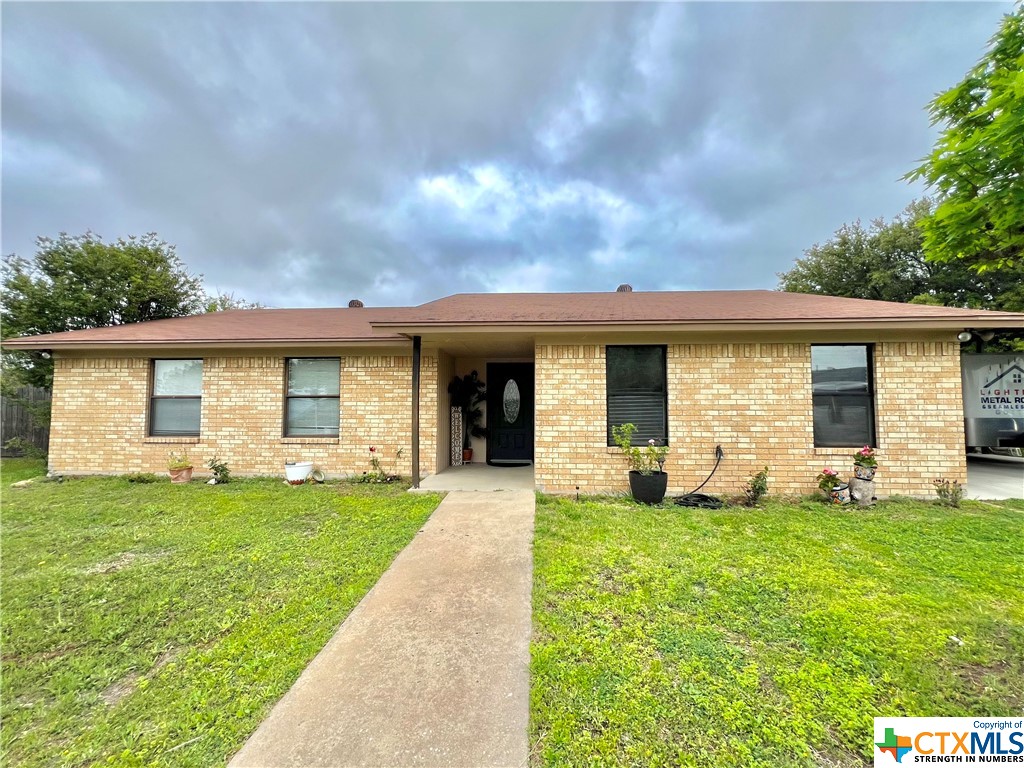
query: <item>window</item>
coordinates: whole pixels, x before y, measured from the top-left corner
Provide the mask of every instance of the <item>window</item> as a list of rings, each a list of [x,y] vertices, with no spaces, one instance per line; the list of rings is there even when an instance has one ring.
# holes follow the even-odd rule
[[[606,351],[607,417],[607,438],[609,446],[613,445],[612,428],[627,423],[633,423],[638,427],[633,439],[634,445],[646,444],[649,439],[655,439],[660,444],[667,444],[668,433],[667,426],[666,348],[662,346],[607,346]]]
[[[338,358],[303,358],[287,360],[287,375],[285,436],[308,436],[337,437],[339,433],[339,396],[340,364]]]
[[[152,367],[152,390],[150,408],[150,424],[149,435],[154,436],[198,436],[200,432],[201,400],[203,363],[201,359],[186,360],[154,360]]]
[[[872,347],[868,345],[812,345],[811,350],[814,443],[816,447],[845,447],[875,445],[872,361]]]

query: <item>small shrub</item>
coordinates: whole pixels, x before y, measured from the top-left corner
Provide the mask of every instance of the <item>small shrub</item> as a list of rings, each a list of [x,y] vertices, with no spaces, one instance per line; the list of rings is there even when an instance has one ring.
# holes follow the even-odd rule
[[[656,440],[650,439],[647,446],[643,449],[631,445],[633,436],[637,429],[636,425],[629,423],[612,427],[613,440],[622,451],[632,470],[644,475],[649,475],[662,472],[669,450],[667,446],[658,446]]]
[[[215,456],[208,461],[207,465],[213,474],[213,478],[217,484],[222,484],[227,483],[231,480],[228,464]]]
[[[8,451],[19,454],[22,457],[29,459],[46,459],[47,455],[46,451],[39,448],[29,441],[22,437],[13,437],[3,444],[3,448]]]
[[[959,508],[964,494],[964,488],[958,481],[941,478],[937,478],[933,482],[940,504],[954,508]]]
[[[747,506],[756,506],[761,499],[768,493],[768,479],[769,469],[766,465],[762,470],[751,476],[744,489],[744,499]]]
[[[160,479],[154,473],[140,472],[130,473],[123,476],[129,483],[142,484],[147,484],[156,482]]]

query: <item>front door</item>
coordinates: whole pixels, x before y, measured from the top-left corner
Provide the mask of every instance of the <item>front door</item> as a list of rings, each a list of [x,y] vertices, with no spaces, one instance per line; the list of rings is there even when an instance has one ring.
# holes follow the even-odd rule
[[[533,461],[534,437],[533,433],[534,407],[534,363],[488,363],[487,368],[487,463],[492,464],[526,463]]]

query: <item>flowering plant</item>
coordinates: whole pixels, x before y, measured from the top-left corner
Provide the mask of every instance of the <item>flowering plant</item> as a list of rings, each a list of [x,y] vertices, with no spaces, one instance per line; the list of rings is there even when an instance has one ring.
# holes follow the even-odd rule
[[[818,486],[825,494],[829,494],[838,481],[839,473],[831,468],[826,467],[817,475]]]
[[[877,467],[877,461],[875,455],[875,450],[869,446],[866,445],[854,454],[854,464],[858,466],[867,467]]]
[[[613,427],[612,432],[613,439],[625,456],[632,470],[644,475],[649,475],[662,472],[669,450],[668,446],[659,444],[655,439],[649,439],[646,447],[642,448],[632,445],[632,438],[637,429],[636,425],[629,423]]]
[[[390,472],[384,469],[382,464],[383,450],[371,445],[369,449],[372,471],[363,474],[361,481],[369,483],[390,483],[398,481],[401,477],[395,472]],[[404,449],[398,447],[391,467],[394,469],[401,457]]]

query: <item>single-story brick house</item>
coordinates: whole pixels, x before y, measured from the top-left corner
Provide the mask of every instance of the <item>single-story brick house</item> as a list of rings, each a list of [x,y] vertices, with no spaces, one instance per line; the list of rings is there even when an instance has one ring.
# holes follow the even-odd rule
[[[958,333],[986,329],[1024,327],[1024,315],[764,291],[654,292],[619,291],[603,293],[459,294],[414,307],[244,310],[7,340],[7,349],[49,350],[55,362],[49,469],[59,473],[119,473],[163,470],[169,450],[188,450],[197,466],[217,454],[238,474],[281,474],[285,461],[312,460],[334,476],[364,472],[371,444],[388,455],[402,447],[401,472],[415,478],[443,471],[451,464],[451,426],[447,387],[452,378],[476,370],[488,386],[489,436],[475,442],[475,461],[533,461],[535,486],[549,492],[623,491],[627,485],[625,461],[609,439],[612,425],[630,420],[641,427],[638,437],[668,440],[670,492],[690,491],[709,472],[718,444],[727,457],[706,491],[735,494],[753,472],[768,464],[774,493],[805,493],[815,489],[815,474],[827,464],[848,472],[853,450],[870,443],[879,449],[879,494],[932,495],[932,478],[966,479]],[[510,422],[502,405],[507,396],[515,402]]]

